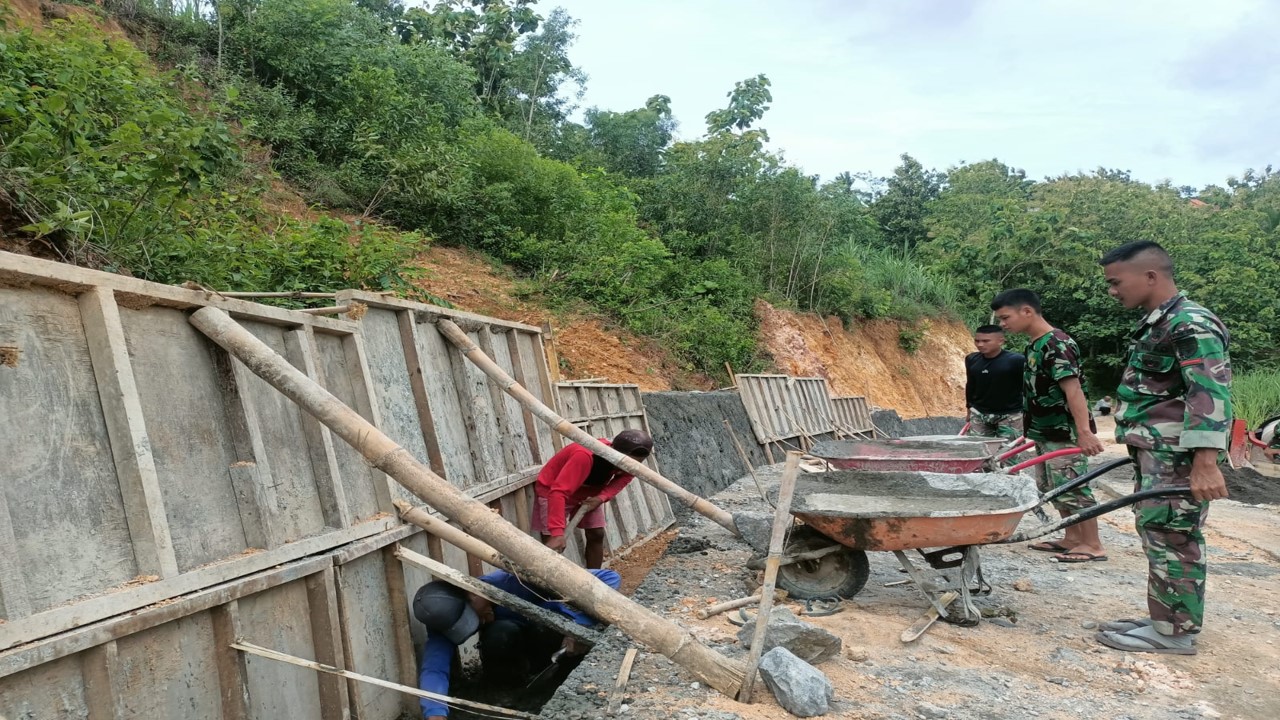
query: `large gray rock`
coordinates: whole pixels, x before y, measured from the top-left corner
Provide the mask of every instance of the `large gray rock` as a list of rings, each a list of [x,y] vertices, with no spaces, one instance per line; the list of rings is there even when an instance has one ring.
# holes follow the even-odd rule
[[[801,620],[785,607],[773,607],[771,613],[763,644],[763,651],[768,652],[777,647],[783,647],[804,661],[815,664],[819,664],[838,655],[842,647],[842,642],[840,638],[823,629]],[[750,649],[758,618],[753,618],[739,630],[738,637],[744,646]]]
[[[772,526],[774,517],[772,513],[741,511],[733,514],[733,520],[743,540],[757,553],[761,555],[767,554],[772,531]]]
[[[785,648],[776,647],[763,655],[759,667],[761,676],[782,707],[797,717],[814,717],[827,713],[834,695],[833,687],[823,673],[802,660]]]

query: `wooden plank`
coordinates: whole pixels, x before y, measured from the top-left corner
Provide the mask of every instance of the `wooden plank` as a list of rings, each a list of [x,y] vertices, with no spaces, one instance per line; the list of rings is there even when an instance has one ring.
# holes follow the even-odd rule
[[[431,409],[446,479],[457,488],[464,489],[482,481],[475,474],[474,464],[470,455],[470,441],[467,429],[458,420],[461,416],[460,397],[456,383],[452,357],[450,353],[451,344],[439,332],[434,324],[419,323],[415,320],[416,326],[415,335],[419,344],[418,355],[426,393],[431,397]]]
[[[12,647],[149,605],[313,554],[396,527],[401,524],[395,517],[384,517],[341,530],[308,538],[276,548],[196,569],[165,580],[131,587],[32,615],[22,621],[0,624],[0,650],[6,650]]]
[[[80,626],[54,637],[25,644],[19,648],[0,653],[0,679],[114,640],[231,602],[237,598],[252,594],[321,570],[332,563],[329,557],[323,556],[291,563],[181,597],[171,599],[162,604],[141,609],[132,613]]]
[[[352,525],[352,514],[347,500],[337,457],[337,449],[329,429],[308,413],[301,413],[302,428],[312,460],[312,471],[323,518],[327,526],[333,528],[343,528]],[[318,351],[313,331],[309,328],[300,328],[286,333],[287,360],[323,386],[327,386],[323,371],[317,361]]]
[[[432,400],[426,388],[423,359],[419,351],[420,342],[413,313],[407,310],[396,312],[400,334],[400,342],[403,349],[411,387],[427,453],[427,460],[432,471],[444,478],[449,479],[442,457],[440,444],[432,412]]]
[[[519,341],[519,332],[513,331],[505,333],[508,355],[511,361],[514,379],[523,387],[530,388],[529,377],[527,371],[527,359]],[[540,447],[538,422],[530,410],[516,403],[521,415],[524,433],[528,444],[530,455],[534,462],[541,464],[546,462],[550,458],[543,454]],[[536,386],[530,391],[536,393]]]
[[[306,577],[306,585],[312,636],[317,661],[339,669],[345,669],[345,658],[338,614],[334,568],[330,566],[319,573]],[[350,705],[345,682],[340,677],[326,676],[319,679],[322,720],[351,720]]]
[[[139,574],[167,578],[178,574],[178,565],[170,534],[158,477],[118,308],[112,291],[99,287],[83,293],[79,298],[80,311],[103,412]]]
[[[382,308],[396,310],[410,310],[418,313],[449,318],[455,321],[476,322],[500,326],[528,332],[538,332],[540,328],[530,325],[486,316],[461,310],[407,300],[393,296],[348,289],[337,292],[335,300],[339,304],[349,304],[352,300],[365,304],[372,308]]]
[[[359,414],[375,426],[382,427],[380,411],[362,335],[356,334],[343,338],[343,345],[347,355],[347,367],[355,369],[357,375],[353,383],[356,404],[352,408]],[[375,492],[380,510],[389,513],[395,513],[393,502],[401,493],[407,494],[395,481],[379,471],[373,471]]]
[[[352,522],[362,521],[381,512],[378,506],[376,487],[382,475],[367,462],[359,452],[333,434],[326,426],[322,429],[328,436],[334,449],[346,503]],[[321,332],[311,332],[316,360],[327,390],[349,407],[357,407],[357,388],[364,390],[364,378],[360,376],[358,369],[348,366],[348,356],[343,337]]]
[[[543,368],[545,357],[542,348],[540,335],[523,332],[515,332],[511,334],[516,338],[526,378],[530,383],[525,387],[536,397],[550,407],[556,407],[559,403],[551,389],[550,379]],[[535,417],[534,426],[537,434],[540,462],[546,463],[557,450],[551,437],[560,435]]]
[[[281,544],[279,533],[274,530],[275,499],[271,491],[272,482],[269,462],[257,425],[256,410],[246,396],[253,374],[239,361],[220,350],[214,349],[214,358],[223,386],[223,399],[226,407],[227,431],[232,440],[237,460],[229,466],[228,472],[233,486],[246,541],[250,547],[270,549]]]
[[[78,294],[99,287],[116,291],[116,299],[123,306],[134,308],[161,306],[183,310],[207,306],[218,307],[238,319],[256,320],[286,327],[305,325],[341,333],[355,333],[358,326],[353,322],[309,315],[292,310],[224,297],[214,292],[165,285],[139,279],[6,252],[0,252],[0,281],[14,286],[37,285],[65,293]]]
[[[395,559],[395,547],[386,547],[381,552],[387,583],[391,614],[390,620],[392,633],[395,640],[396,654],[401,683],[412,686],[417,684],[418,674],[411,625],[411,609],[412,595],[408,587],[404,566]],[[413,715],[419,712],[418,703],[410,697],[404,697],[404,712]]]
[[[350,601],[351,591],[346,580],[344,571],[340,571],[335,578],[337,593],[337,607],[339,618],[339,626],[344,635],[343,650],[344,665],[352,669],[360,666],[355,657],[356,645],[353,635],[357,625],[352,616],[355,609]],[[363,716],[363,709],[366,705],[363,686],[354,681],[349,681],[348,689],[349,706],[352,710],[353,720],[361,720]]]
[[[113,720],[124,717],[124,710],[121,706],[121,698],[117,687],[119,666],[117,646],[114,640],[86,650],[81,656],[81,663],[84,682],[84,693],[88,720]]]
[[[237,599],[232,599],[225,604],[213,608],[211,614],[223,720],[249,720],[247,670],[244,656],[231,646],[244,634],[240,625]]]
[[[456,347],[450,343],[447,348],[450,368],[453,376],[455,391],[457,395],[461,424],[466,429],[467,445],[467,455],[470,459],[474,478],[481,483],[490,476],[485,460],[478,446],[482,441],[478,424],[476,408],[476,400],[473,394],[473,382],[467,371],[468,362]]]
[[[523,463],[517,457],[517,436],[511,422],[512,414],[507,404],[508,397],[498,385],[486,379],[485,386],[488,391],[489,402],[497,432],[497,443],[494,449],[499,451],[501,461],[497,468],[509,474],[528,464],[527,458]],[[481,350],[508,373],[512,371],[509,362],[503,363],[497,352],[497,348],[501,347],[505,355],[505,344],[495,343],[491,332],[485,327],[476,332],[476,340]]]
[[[515,490],[512,494],[515,504],[515,523],[519,529],[527,534],[531,531],[531,500],[530,495],[532,491],[532,484]]]
[[[31,614],[32,610],[25,577],[20,566],[18,554],[12,550],[0,553],[0,602],[4,611],[3,617],[11,624]],[[18,547],[5,492],[0,491],[0,547],[13,549]]]
[[[542,352],[537,353],[539,365],[539,378],[543,392],[542,401],[554,410],[560,411],[560,400],[556,387],[560,380],[559,361],[554,346],[554,336],[551,324],[547,322],[542,323],[539,348]],[[551,432],[550,438],[554,448],[557,452],[564,447],[566,440],[559,432]]]

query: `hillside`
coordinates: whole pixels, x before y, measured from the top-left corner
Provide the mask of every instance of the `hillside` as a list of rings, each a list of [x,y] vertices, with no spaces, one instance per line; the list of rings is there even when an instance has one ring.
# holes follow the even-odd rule
[[[915,325],[885,320],[844,324],[838,319],[779,309],[762,300],[755,305],[759,326],[758,342],[770,359],[768,371],[794,375],[827,377],[834,395],[866,395],[875,406],[895,409],[904,417],[959,414],[963,405],[963,357],[970,351],[969,331],[959,322],[936,320],[921,324],[922,339],[914,354],[903,349],[901,339],[905,329],[909,337]],[[635,383],[645,390],[711,390],[713,382],[706,376],[681,367],[678,361],[659,346],[595,316],[572,312],[554,313],[535,299],[522,296],[510,270],[497,268],[476,253],[450,248],[431,248],[417,259],[428,275],[417,283],[426,291],[463,309],[530,324],[553,323],[555,345],[565,379],[600,377],[613,381]]]

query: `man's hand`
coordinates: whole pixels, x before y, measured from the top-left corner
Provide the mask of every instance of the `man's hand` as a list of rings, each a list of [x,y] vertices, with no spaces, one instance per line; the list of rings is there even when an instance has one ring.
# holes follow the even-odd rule
[[[563,535],[556,535],[548,536],[544,542],[545,546],[559,553],[563,553],[566,548],[567,542],[566,536],[562,534]]]
[[[1228,493],[1223,475],[1217,461],[1217,450],[1211,449],[1198,449],[1195,453],[1192,465],[1190,481],[1190,487],[1193,497],[1197,501],[1208,501],[1228,498]]]
[[[582,502],[581,507],[586,508],[586,512],[589,513],[598,508],[602,503],[602,502],[599,496],[592,496],[587,498]]]
[[[468,600],[470,605],[477,615],[482,625],[493,622],[494,618],[494,613],[493,604],[487,599],[473,593],[469,593]]]
[[[585,654],[590,649],[586,647],[571,636],[566,636],[560,648],[569,656],[576,656]]]
[[[1104,446],[1100,439],[1093,433],[1087,431],[1085,432],[1078,432],[1078,439],[1077,444],[1085,456],[1094,456],[1104,452]]]

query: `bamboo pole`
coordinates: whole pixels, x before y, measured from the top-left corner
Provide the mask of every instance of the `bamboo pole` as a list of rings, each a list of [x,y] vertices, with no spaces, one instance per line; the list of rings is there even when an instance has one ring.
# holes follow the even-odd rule
[[[460,708],[468,708],[524,720],[538,720],[537,716],[519,711],[438,694],[412,687],[337,668],[332,666],[279,652],[250,643],[242,639],[238,639],[229,646],[245,653],[277,661],[390,689],[421,698],[433,700]]]
[[[781,481],[778,502],[775,512],[763,584],[760,590],[759,608],[747,665],[747,670],[738,699],[749,703],[754,686],[774,597],[774,591],[786,533],[792,524],[790,509],[796,481],[801,452],[792,451],[788,453]]]
[[[588,645],[595,645],[599,639],[597,631],[589,630],[558,613],[545,609],[505,591],[397,544],[394,553],[401,561],[428,571],[435,577],[518,613],[559,633],[571,636]]]
[[[393,504],[397,508],[402,519],[453,545],[493,566],[502,568],[510,572],[514,567],[498,552],[482,541],[443,520],[434,517],[424,510],[413,506],[405,500],[395,500]]]
[[[440,333],[455,344],[466,357],[522,405],[561,434],[607,460],[616,467],[650,484],[737,535],[738,533],[731,514],[671,481],[647,466],[603,444],[589,434],[573,425],[535,397],[512,378],[477,347],[460,327],[450,320],[437,316],[435,320]]]
[[[336,293],[312,292],[246,292],[230,291],[222,292],[214,291],[218,294],[230,298],[252,299],[257,298],[309,299],[326,299],[336,297]]]
[[[506,556],[520,576],[552,590],[618,628],[638,642],[682,665],[705,683],[732,698],[740,690],[744,666],[702,645],[691,633],[616,592],[582,568],[533,539],[437,475],[390,438],[303,373],[219,309],[206,306],[191,315],[190,322],[213,341],[351,445],[373,465],[462,527]]]
[[[351,305],[338,305],[334,306],[315,308],[303,308],[300,312],[313,315],[328,315],[345,313],[351,310]]]

